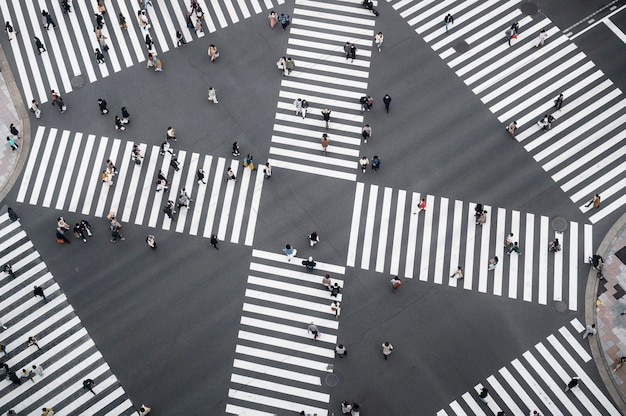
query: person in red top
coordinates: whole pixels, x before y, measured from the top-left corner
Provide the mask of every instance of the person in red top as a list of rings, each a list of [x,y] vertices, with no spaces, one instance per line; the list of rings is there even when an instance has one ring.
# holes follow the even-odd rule
[[[417,212],[420,212],[425,210],[426,208],[426,200],[423,198],[422,197],[420,201],[417,206],[417,208],[420,210],[412,213],[414,214],[417,214]]]

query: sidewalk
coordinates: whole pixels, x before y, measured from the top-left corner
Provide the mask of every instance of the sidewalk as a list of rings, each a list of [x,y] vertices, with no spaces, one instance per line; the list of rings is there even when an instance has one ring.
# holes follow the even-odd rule
[[[596,272],[591,267],[586,290],[585,303],[586,325],[595,322],[598,331],[596,337],[589,337],[592,355],[605,385],[619,409],[626,415],[626,365],[614,372],[614,361],[616,357],[626,356],[626,315],[622,315],[626,310],[626,213],[612,227],[596,251],[605,260],[604,275],[606,280],[599,281],[596,277]],[[621,259],[615,254],[624,248],[620,255]],[[597,297],[599,288],[602,293]]]

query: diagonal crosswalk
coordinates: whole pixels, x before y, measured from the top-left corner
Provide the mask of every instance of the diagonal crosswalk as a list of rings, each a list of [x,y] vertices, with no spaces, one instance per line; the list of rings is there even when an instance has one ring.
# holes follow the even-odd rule
[[[569,222],[563,231],[554,228],[554,218],[484,205],[488,218],[484,226],[476,225],[475,210],[476,203],[456,200],[386,187],[382,189],[377,185],[367,185],[357,182],[346,266],[387,273],[472,290],[546,305],[549,300],[566,302],[570,310],[578,310],[578,268],[592,253],[592,225]],[[505,239],[512,232],[523,253],[506,255]],[[557,237],[564,250],[553,253],[548,251],[549,243]],[[500,259],[494,271],[488,271],[488,261],[495,256]],[[462,266],[463,280],[450,277],[458,266]],[[423,197],[426,201],[426,210],[421,211],[416,207]]]
[[[290,27],[290,35],[285,56],[294,59],[296,66],[292,73],[284,77],[281,86],[270,150],[270,163],[276,167],[354,181],[360,156],[361,132],[364,122],[360,109],[359,98],[366,95],[375,22],[372,14],[357,3],[338,0],[323,2],[315,2],[308,0],[296,0]],[[305,118],[296,113],[294,103],[299,97],[310,104]],[[345,58],[344,47],[346,42],[354,43],[357,48],[356,58],[353,62]],[[327,129],[321,113],[325,108],[331,109],[331,121]],[[321,138],[324,133],[328,135],[330,143],[326,152],[322,151]]]
[[[437,412],[437,416],[497,414],[501,410],[507,414],[520,415],[531,414],[534,410],[543,415],[620,415],[619,411],[587,374],[585,370],[592,358],[583,345],[581,333],[585,328],[578,319],[573,319],[570,327],[561,327],[557,333],[549,335],[545,341],[537,343],[532,350],[524,352],[520,358],[516,358],[508,365],[500,369],[497,374],[487,377],[486,382],[477,384],[472,392],[466,392],[461,396],[462,400],[455,400],[446,408]],[[580,384],[568,392],[564,391],[566,384],[574,377],[580,377]],[[489,393],[486,403],[481,402],[478,395],[484,387]]]
[[[7,328],[0,333],[0,338],[7,348],[7,354],[2,360],[19,375],[23,369],[31,369],[33,365],[42,367],[44,373],[35,375],[32,380],[24,379],[18,387],[7,380],[0,384],[0,412],[5,413],[11,408],[19,414],[40,414],[42,407],[51,407],[59,414],[122,415],[137,414],[133,405],[74,311],[25,232],[21,228],[19,220],[12,223],[6,213],[0,217],[0,261],[1,265],[10,264],[14,274],[13,278],[6,273],[0,273],[2,284],[0,290],[0,315],[2,322]],[[82,381],[89,378],[95,382],[94,395],[83,389]],[[33,286],[43,287],[46,300],[33,296]],[[37,346],[27,346],[27,341],[31,336],[37,338]]]
[[[252,245],[265,174],[243,168],[238,160],[186,152],[182,150],[176,154],[180,169],[176,170],[171,166],[172,155],[166,151],[162,157],[159,146],[140,145],[143,162],[137,166],[131,158],[134,143],[116,138],[102,137],[52,128],[39,127],[36,132],[17,196],[17,202],[54,208],[60,211],[79,212],[84,215],[103,217],[113,211],[121,221],[157,228],[206,237],[216,234],[220,240],[238,243],[242,240],[247,245]],[[189,208],[181,207],[173,221],[162,211],[168,200],[177,202],[179,192],[183,187],[192,199]],[[100,179],[109,158],[116,167],[119,173],[113,177],[114,185],[109,185]],[[168,178],[170,191],[156,192],[156,183],[159,170]],[[225,182],[225,172],[230,166],[238,180]],[[199,167],[205,171],[204,184],[199,183],[196,175]]]
[[[139,7],[136,0],[123,0],[107,3],[103,31],[109,50],[105,53],[106,63],[98,65],[94,52],[99,45],[95,35],[95,23],[94,14],[98,12],[97,2],[88,0],[71,0],[71,13],[64,13],[59,1],[35,3],[29,0],[0,0],[0,11],[4,22],[10,22],[18,33],[5,49],[10,49],[15,62],[25,100],[28,104],[33,99],[43,103],[49,100],[49,91],[56,90],[63,96],[76,88],[73,81],[82,86],[83,82],[91,83],[147,60],[147,52],[145,41],[146,34],[150,34],[154,42],[154,50],[160,54],[176,47],[176,31],[180,31],[187,43],[204,36],[206,32],[210,33],[284,3],[284,0],[197,0],[205,15],[201,20],[205,32],[198,32],[187,28],[186,17],[188,11],[188,2],[152,1],[146,10],[151,27],[147,31],[138,26],[137,14]],[[43,29],[41,23],[41,10],[47,10],[53,17],[58,28]],[[39,37],[48,51],[38,55],[32,37]],[[120,12],[126,19],[127,29],[120,28],[119,17]],[[194,24],[198,16],[193,12],[191,18]]]
[[[518,126],[516,138],[580,209],[594,223],[621,209],[626,201],[626,102],[620,90],[547,18],[540,13],[533,16],[525,15],[516,0],[484,2],[452,0],[437,1],[429,0],[401,0],[391,2],[393,7],[482,101],[499,120],[506,125],[515,120]],[[515,21],[519,22],[519,34],[509,47],[503,33]],[[549,131],[542,130],[537,123],[545,114],[552,114],[556,119]],[[585,206],[596,192],[602,196],[602,205],[596,209]],[[543,47],[537,48],[534,43],[542,29],[549,35]],[[443,21],[447,12],[454,16],[454,24],[447,33]],[[560,111],[554,107],[554,100],[561,92],[566,99]],[[457,52],[463,42],[469,45],[469,50],[461,53]]]
[[[285,255],[253,249],[236,351],[226,413],[238,415],[262,415],[283,414],[287,411],[296,414],[303,410],[307,414],[328,415],[329,394],[322,391],[322,378],[333,371],[333,361],[339,323],[330,307],[333,299],[321,283],[323,274],[330,274],[332,283],[337,283],[343,288],[344,267],[318,262],[315,271],[307,272],[297,257],[289,263]],[[312,321],[319,328],[321,335],[315,342],[306,330]],[[342,302],[342,296],[340,292],[335,300]]]

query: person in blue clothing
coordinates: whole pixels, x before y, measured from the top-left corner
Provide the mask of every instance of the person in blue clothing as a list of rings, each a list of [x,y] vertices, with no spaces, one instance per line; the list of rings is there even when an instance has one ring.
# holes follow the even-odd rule
[[[278,16],[278,20],[281,24],[283,31],[285,31],[290,21],[290,19],[289,15],[288,15],[281,13],[279,17]]]
[[[371,166],[373,171],[377,171],[379,169],[381,162],[380,158],[376,155],[372,158],[371,162]]]

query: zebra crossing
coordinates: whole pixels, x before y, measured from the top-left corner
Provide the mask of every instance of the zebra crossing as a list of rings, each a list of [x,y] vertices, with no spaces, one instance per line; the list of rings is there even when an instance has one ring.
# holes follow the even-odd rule
[[[2,265],[10,264],[15,277],[5,272],[0,273],[1,284],[0,289],[0,319],[7,328],[0,332],[0,341],[6,345],[7,354],[2,360],[19,376],[23,368],[29,370],[34,366],[42,366],[43,372],[34,376],[33,380],[24,379],[18,387],[6,379],[0,385],[0,413],[6,414],[10,408],[21,414],[40,414],[42,407],[51,407],[59,414],[79,414],[119,416],[137,414],[133,405],[76,314],[18,221],[11,222],[5,213],[0,216],[0,261]],[[94,379],[96,396],[85,390],[81,382],[86,379]],[[43,287],[47,302],[33,295],[33,285]],[[37,346],[27,346],[27,341],[31,336],[37,338]]]
[[[49,100],[49,91],[53,89],[63,95],[73,91],[73,79],[80,76],[91,83],[147,60],[147,52],[145,41],[146,34],[150,34],[154,42],[154,49],[159,55],[177,46],[176,31],[180,31],[187,43],[205,36],[205,32],[198,32],[187,28],[186,18],[189,8],[188,1],[152,1],[146,10],[151,27],[148,31],[140,28],[137,20],[138,4],[136,0],[123,0],[106,3],[105,24],[102,30],[109,48],[105,54],[107,63],[97,64],[94,52],[99,45],[95,35],[94,13],[98,13],[97,2],[88,0],[71,0],[71,13],[63,12],[59,1],[41,1],[37,4],[29,0],[18,0],[14,1],[0,0],[0,11],[4,22],[10,22],[18,33],[4,50],[11,49],[26,104],[33,99],[43,103]],[[197,0],[205,15],[201,20],[205,31],[211,33],[278,5],[283,4],[285,0],[236,0]],[[53,17],[58,28],[47,30],[41,28],[41,10],[47,10]],[[38,56],[35,52],[33,37],[40,38],[48,51]],[[122,29],[119,24],[119,13],[126,17],[127,29]],[[197,16],[192,12],[191,19],[195,23]]]
[[[293,58],[296,66],[292,73],[282,80],[270,150],[270,163],[276,167],[354,181],[360,156],[361,132],[365,120],[360,111],[359,98],[366,95],[375,22],[372,14],[357,3],[338,0],[315,2],[308,0],[296,0],[290,27],[290,35],[285,56]],[[310,105],[305,119],[296,113],[294,103],[299,98],[306,100]],[[343,48],[346,42],[354,43],[357,48],[356,59],[352,62],[346,59]],[[321,112],[325,107],[331,110],[331,120],[327,130]],[[325,154],[322,149],[321,138],[325,132],[331,141]]]
[[[343,276],[346,268],[317,261],[315,272],[307,272],[301,264],[301,259],[295,258],[289,263],[285,255],[253,249],[247,284],[229,392],[226,413],[237,415],[268,415],[304,412],[321,416],[327,416],[330,395],[322,390],[322,378],[333,372],[334,349],[337,342],[339,322],[330,306],[333,299],[321,283],[323,274],[330,274],[332,283],[344,287]],[[315,342],[307,329],[311,322],[315,323],[321,334]],[[340,304],[343,295],[338,294],[336,299]]]
[[[367,185],[357,182],[346,266],[396,275],[472,290],[546,305],[549,300],[566,302],[570,310],[578,310],[578,268],[592,253],[592,225],[568,222],[565,231],[556,231],[550,217],[483,205],[487,212],[487,222],[481,226],[476,224],[474,213],[476,203],[456,200],[386,187],[382,189],[377,185]],[[515,234],[513,240],[519,242],[522,254],[505,254],[504,239],[511,233]],[[549,242],[557,238],[564,250],[549,254]],[[489,258],[499,257],[499,262],[494,271],[488,271]],[[451,277],[458,266],[462,267],[464,278],[460,280]],[[426,210],[421,211],[416,207],[423,197],[426,201]]]
[[[467,392],[462,395],[460,400],[455,400],[445,408],[436,413],[437,416],[460,415],[458,416],[496,414],[502,410],[507,414],[524,415],[537,411],[543,415],[621,415],[619,411],[585,372],[585,368],[593,368],[593,363],[587,365],[592,358],[583,344],[581,333],[585,328],[578,319],[573,319],[568,327],[562,326],[557,333],[549,335],[545,341],[537,343],[532,350],[524,352],[521,358],[516,358],[508,365],[501,368],[497,374],[488,376],[485,381],[474,386],[474,392]],[[568,392],[564,391],[565,386],[574,377],[580,377],[580,384]],[[486,404],[481,402],[478,395],[484,386],[489,392]]]
[[[517,139],[570,198],[595,223],[614,212],[621,210],[626,200],[626,102],[620,90],[541,12],[531,17],[523,13],[517,0],[506,0],[486,2],[452,0],[437,1],[431,0],[391,0],[392,6],[481,100],[498,119],[506,125],[515,120],[518,126]],[[515,21],[519,22],[520,32],[509,48],[503,33]],[[556,119],[550,131],[543,131],[537,123],[545,114],[552,114]],[[585,206],[596,192],[602,196],[602,205],[598,210]],[[545,30],[548,35],[545,45],[539,48],[534,46],[540,30]],[[447,34],[442,20],[447,13],[453,14],[454,23]],[[552,102],[562,92],[565,98],[564,106],[557,111]],[[454,49],[464,42],[470,46],[467,52],[459,53]]]
[[[102,137],[52,128],[39,127],[36,132],[17,196],[16,202],[53,208],[60,211],[79,212],[84,215],[103,217],[113,211],[121,221],[195,235],[199,234],[208,239],[214,232],[220,240],[239,243],[245,230],[243,240],[245,245],[252,245],[265,174],[242,167],[239,160],[192,153],[181,150],[176,154],[180,167],[177,171],[171,165],[171,153],[160,156],[160,147],[144,144],[140,145],[143,162],[137,166],[131,157],[134,143],[116,138]],[[162,211],[168,199],[177,202],[179,191],[184,187],[192,200],[189,208],[181,207],[173,221]],[[105,168],[107,159],[111,160],[119,172],[113,178],[114,186],[101,181],[101,174]],[[160,169],[168,179],[170,191],[157,192],[155,183]],[[238,180],[225,182],[225,173],[228,167],[232,168]],[[198,183],[196,175],[199,167],[205,171],[205,184]]]

